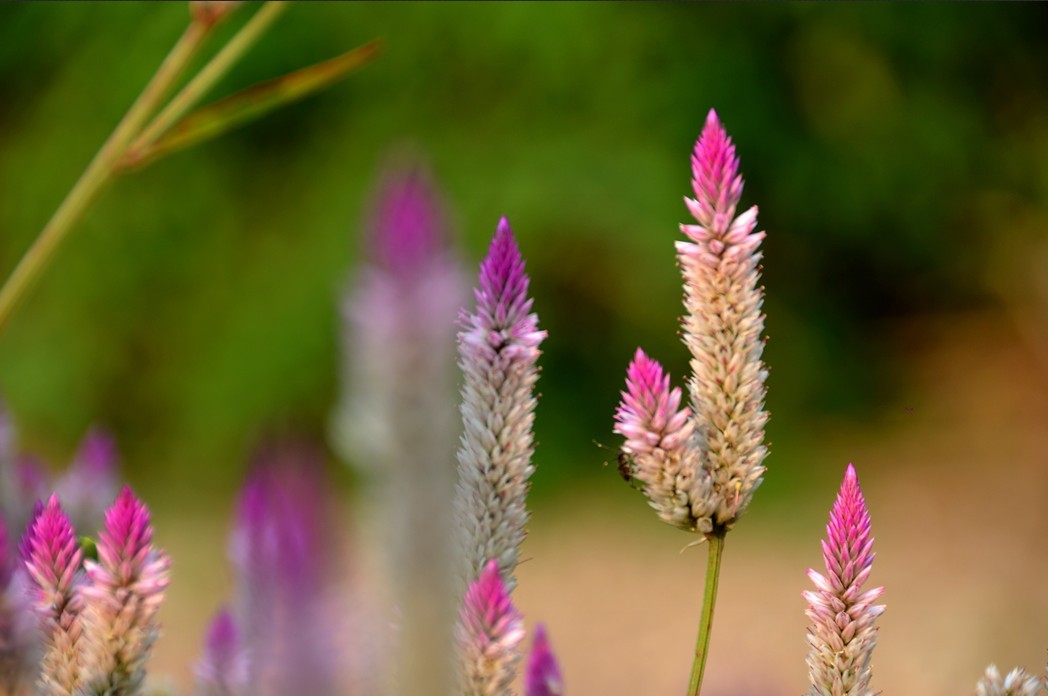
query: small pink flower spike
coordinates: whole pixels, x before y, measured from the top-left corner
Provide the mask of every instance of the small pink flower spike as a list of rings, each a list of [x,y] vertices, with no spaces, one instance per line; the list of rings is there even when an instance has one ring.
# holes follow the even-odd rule
[[[156,615],[169,582],[170,561],[166,555],[152,544],[153,530],[147,508],[126,485],[105,514],[105,524],[97,543],[98,561],[85,560],[88,584],[84,587],[86,649],[84,669],[87,676],[86,686],[90,693],[134,694],[139,692],[145,676],[145,666],[152,645],[159,633]]]
[[[524,688],[525,696],[564,696],[563,682],[559,667],[548,641],[545,629],[542,624],[537,624],[532,647],[524,677]]]
[[[692,157],[694,199],[686,199],[690,210],[699,223],[719,237],[725,232],[734,214],[743,189],[743,178],[738,174],[739,161],[735,154],[735,148],[720,122],[715,110],[711,109],[700,137],[696,144]]]
[[[463,696],[499,696],[508,693],[515,676],[515,669],[519,656],[518,649],[525,633],[521,616],[513,606],[496,561],[492,560],[487,564],[477,580],[470,584],[466,592],[456,633],[459,652],[461,684]]]
[[[827,527],[827,538],[822,544],[826,576],[809,569],[808,574],[817,590],[802,593],[809,605],[806,614],[812,622],[807,634],[809,649],[807,661],[811,686],[808,696],[837,696],[844,694],[859,696],[871,696],[875,693],[870,689],[872,653],[876,643],[877,631],[873,621],[884,612],[884,606],[873,603],[883,595],[883,586],[863,592],[862,587],[868,578],[875,555],[872,551],[873,538],[870,534],[870,519],[854,468],[849,464]]]
[[[195,671],[197,679],[197,695],[202,696],[237,696],[247,693],[249,667],[241,633],[231,612],[226,608],[222,608],[213,619],[206,637],[204,653]]]
[[[407,168],[387,171],[379,188],[369,222],[370,258],[380,266],[397,274],[408,276],[415,275],[432,263],[434,256],[446,254],[448,233],[443,203],[427,170],[420,165]]]
[[[708,532],[712,529],[708,474],[700,467],[691,442],[694,427],[687,407],[681,408],[681,389],[670,389],[670,377],[657,362],[638,349],[627,371],[626,387],[616,414],[615,432],[627,438],[621,451],[630,458],[628,475],[639,480],[652,506],[665,522],[689,531]]]
[[[478,578],[489,559],[496,559],[509,591],[515,586],[514,574],[529,515],[525,506],[532,466],[534,409],[536,405],[534,390],[538,377],[537,361],[546,332],[538,329],[538,319],[532,310],[524,261],[506,218],[501,219],[479,273],[475,313],[460,313],[459,364],[464,375],[460,410],[464,429],[458,454],[459,476],[456,498],[456,514],[460,525],[465,560],[464,577],[468,583]]]
[[[56,496],[52,495],[46,505],[38,508],[22,542],[21,550],[26,569],[32,581],[30,592],[33,606],[40,616],[45,645],[45,654],[42,661],[40,683],[46,693],[72,693],[81,684],[82,666],[82,608],[80,567],[83,556],[73,529]]]

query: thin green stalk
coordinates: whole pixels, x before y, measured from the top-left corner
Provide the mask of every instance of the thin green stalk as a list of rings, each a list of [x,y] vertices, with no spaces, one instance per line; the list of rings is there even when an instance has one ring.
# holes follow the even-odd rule
[[[133,160],[136,154],[142,152],[159,139],[209,91],[265,32],[288,4],[282,1],[271,1],[265,3],[238,32],[171,100],[137,137],[128,152],[128,159]]]
[[[689,685],[688,696],[698,696],[700,693],[710,641],[713,617],[719,580],[719,576],[725,536],[724,531],[711,533],[708,537],[709,552],[702,612]]]
[[[170,91],[174,83],[196,54],[210,30],[211,24],[193,21],[169,53],[154,75],[82,174],[16,267],[0,292],[0,334],[5,329],[14,312],[35,284],[55,253],[88,206],[111,176],[115,165],[123,155],[128,145]]]

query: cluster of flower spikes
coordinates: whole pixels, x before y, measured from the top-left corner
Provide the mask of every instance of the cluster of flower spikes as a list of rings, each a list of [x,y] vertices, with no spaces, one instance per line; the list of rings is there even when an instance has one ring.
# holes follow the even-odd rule
[[[676,242],[678,261],[683,273],[685,294],[684,341],[691,353],[690,407],[681,408],[681,390],[672,388],[660,365],[639,350],[627,372],[627,386],[616,415],[615,431],[627,438],[622,449],[628,460],[626,475],[637,480],[662,520],[685,530],[706,534],[728,530],[744,511],[762,478],[767,450],[764,443],[766,370],[761,359],[764,343],[763,289],[759,286],[762,232],[755,232],[757,207],[735,215],[744,185],[735,149],[712,109],[692,156],[694,199],[684,199],[697,223],[680,225],[688,240]]]
[[[31,582],[31,600],[39,618],[45,646],[39,681],[43,693],[126,696],[139,693],[146,675],[145,665],[159,630],[156,615],[169,582],[170,559],[153,545],[149,511],[127,486],[105,513],[105,522],[96,546],[97,559],[85,558],[72,525],[56,495],[38,505],[21,544],[21,554]]]

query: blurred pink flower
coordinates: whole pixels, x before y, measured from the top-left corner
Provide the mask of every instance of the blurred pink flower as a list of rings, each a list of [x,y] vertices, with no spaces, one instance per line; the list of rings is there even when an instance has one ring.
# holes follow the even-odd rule
[[[884,606],[873,604],[883,595],[884,587],[863,591],[862,587],[870,574],[874,557],[872,550],[873,538],[870,534],[870,519],[854,468],[849,464],[827,526],[827,538],[822,544],[826,575],[809,569],[808,574],[817,590],[802,592],[809,605],[806,614],[812,622],[807,633],[809,648],[807,660],[811,685],[808,696],[871,696],[875,693],[870,688],[872,655],[877,639],[877,630],[873,622],[884,612]]]
[[[524,675],[524,690],[525,696],[563,696],[564,692],[562,676],[554,654],[549,644],[545,629],[542,624],[538,624],[535,629],[532,647]]]
[[[210,625],[205,641],[204,652],[195,670],[198,696],[235,696],[247,694],[249,671],[248,655],[244,647],[241,634],[233,614],[224,606],[214,617]]]

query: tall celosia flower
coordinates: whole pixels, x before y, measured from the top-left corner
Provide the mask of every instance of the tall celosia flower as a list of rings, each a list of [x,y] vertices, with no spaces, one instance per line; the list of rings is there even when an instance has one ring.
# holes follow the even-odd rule
[[[145,677],[145,667],[152,645],[160,632],[156,616],[169,582],[169,558],[152,544],[153,531],[147,508],[126,485],[105,514],[105,524],[97,542],[98,561],[85,560],[87,582],[83,588],[85,645],[83,671],[85,675],[84,690],[89,694],[124,696],[139,693]]]
[[[466,280],[453,249],[445,208],[427,171],[418,165],[390,167],[380,182],[366,227],[365,258],[343,303],[344,342],[342,399],[332,421],[333,442],[345,458],[372,474],[374,514],[366,517],[377,518],[373,544],[381,556],[376,570],[383,576],[371,581],[388,592],[371,592],[369,605],[382,626],[395,625],[396,636],[371,634],[369,641],[377,653],[389,652],[386,691],[399,694],[447,690],[452,684],[446,627],[454,620],[457,596],[454,580],[454,518],[447,501],[453,496],[458,422],[447,405],[455,396],[455,316],[466,296]]]
[[[883,613],[885,606],[873,604],[883,593],[884,587],[863,591],[862,587],[868,578],[875,555],[872,551],[873,538],[870,534],[870,518],[853,466],[849,464],[827,527],[827,538],[822,544],[826,575],[809,569],[808,574],[817,590],[802,593],[809,605],[806,613],[812,623],[807,632],[809,647],[807,662],[811,687],[808,696],[872,696],[875,692],[869,689],[872,653],[876,643],[875,619]]]
[[[338,553],[334,527],[322,472],[320,451],[305,443],[271,444],[261,449],[239,497],[229,550],[236,570],[234,616],[241,643],[249,661],[246,692],[250,694],[336,693],[336,673],[345,657],[339,641],[336,604],[331,585],[332,572]]]
[[[532,430],[536,400],[533,392],[538,376],[537,361],[545,332],[538,329],[536,314],[531,313],[532,301],[527,294],[529,279],[525,272],[525,264],[506,218],[502,218],[480,269],[476,312],[460,314],[459,363],[464,375],[461,408],[464,431],[459,452],[459,477],[456,508],[463,535],[467,580],[477,579],[490,558],[496,560],[509,591],[515,586],[514,573],[528,518],[525,501],[532,472],[533,435]]]
[[[228,609],[223,608],[217,613],[212,621],[205,640],[204,653],[195,670],[198,696],[239,696],[247,693],[249,669],[248,656],[243,644],[242,637],[232,614]]]
[[[692,156],[694,198],[684,199],[697,223],[680,225],[688,240],[676,242],[678,261],[683,274],[685,294],[684,340],[691,353],[690,414],[675,410],[680,399],[663,384],[658,364],[631,365],[625,397],[619,409],[617,431],[628,437],[624,453],[631,457],[651,502],[666,522],[693,531],[722,533],[730,528],[747,507],[764,471],[764,426],[768,417],[764,407],[766,370],[761,360],[763,348],[763,291],[759,284],[762,232],[755,232],[757,207],[735,216],[743,185],[735,149],[712,109]],[[659,414],[644,407],[645,398],[664,412],[672,400],[674,414],[665,413],[666,425],[646,420]],[[659,384],[637,380],[658,368]],[[665,436],[672,447],[659,444]],[[674,432],[663,430],[672,423]]]
[[[535,631],[532,647],[524,674],[524,690],[525,696],[564,696],[563,682],[558,664],[550,646],[543,624],[537,624]]]
[[[31,593],[32,603],[40,617],[45,646],[40,675],[40,686],[45,693],[58,695],[71,694],[80,686],[82,677],[83,623],[82,619],[81,570],[82,553],[69,520],[60,506],[57,496],[52,495],[47,504],[39,508],[24,537],[21,550],[27,571],[33,582]]]
[[[692,158],[694,199],[684,199],[697,223],[680,226],[690,241],[677,242],[678,260],[685,278],[684,340],[691,353],[692,377],[689,384],[695,421],[695,444],[703,466],[710,474],[716,508],[715,524],[729,527],[746,508],[761,479],[765,455],[764,428],[768,416],[764,408],[766,370],[761,360],[764,343],[763,289],[759,286],[762,232],[755,233],[757,206],[735,217],[743,186],[734,146],[711,109]]]
[[[1040,693],[1042,681],[1035,676],[1031,675],[1021,668],[1016,668],[1003,677],[996,666],[991,664],[987,669],[983,677],[977,685],[976,696],[1035,696]]]
[[[513,605],[496,561],[492,560],[485,566],[477,580],[471,583],[466,592],[456,632],[456,640],[459,651],[462,696],[502,696],[508,693],[515,676],[515,666],[519,656],[518,648],[525,635],[522,618]]]
[[[616,415],[615,431],[627,438],[622,450],[630,459],[629,474],[640,482],[652,505],[664,521],[687,530],[708,533],[712,530],[709,476],[698,464],[698,455],[690,445],[694,429],[689,409],[680,407],[682,391],[678,388],[670,389],[670,379],[659,364],[638,349],[627,373],[627,387]]]

